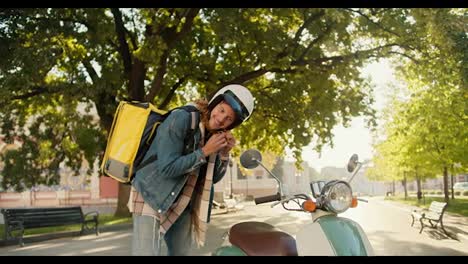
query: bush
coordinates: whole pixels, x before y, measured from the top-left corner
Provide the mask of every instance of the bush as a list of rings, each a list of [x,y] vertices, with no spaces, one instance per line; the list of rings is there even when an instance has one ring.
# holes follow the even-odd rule
[[[442,191],[437,191],[436,194],[441,195],[442,193]]]
[[[455,195],[459,196],[461,193],[460,191],[455,191]]]
[[[463,196],[468,196],[468,191],[464,191],[463,194]]]

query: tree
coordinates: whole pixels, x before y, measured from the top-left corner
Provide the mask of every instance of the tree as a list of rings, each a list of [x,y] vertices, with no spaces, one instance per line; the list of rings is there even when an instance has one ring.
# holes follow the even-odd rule
[[[250,122],[235,131],[241,147],[254,147],[280,154],[289,146],[300,164],[301,148],[313,141],[318,151],[332,139],[331,129],[340,122],[346,125],[352,116],[367,115],[371,124],[374,112],[369,106],[372,102],[369,83],[357,74],[365,62],[395,53],[406,57],[418,40],[413,37],[413,23],[407,19],[409,9],[201,9],[196,8],[98,9],[0,9],[0,53],[3,59],[0,63],[0,128],[8,143],[16,138],[22,142],[21,148],[2,157],[6,164],[2,185],[20,190],[43,182],[53,184],[59,181],[58,167],[64,163],[77,173],[84,159],[92,168],[95,160],[101,157],[116,105],[120,100],[139,100],[151,102],[165,110],[201,96],[208,97],[225,84],[238,83],[248,86],[256,98],[256,109]],[[118,214],[125,214],[128,191],[120,188]],[[79,114],[75,109],[80,105],[85,105],[87,110],[96,109],[97,121],[93,122],[90,112]]]
[[[430,10],[424,13],[416,10],[414,14],[416,21],[424,21],[418,25],[428,34],[424,35],[420,44],[426,46],[424,55],[419,59],[419,63],[407,63],[402,66],[402,76],[409,85],[409,89],[412,93],[410,115],[416,116],[415,112],[421,114],[414,124],[421,129],[420,137],[424,151],[433,157],[429,162],[439,167],[444,176],[444,187],[445,201],[449,203],[448,190],[448,169],[456,163],[460,163],[465,169],[468,162],[467,149],[468,145],[467,100],[466,82],[468,78],[466,66],[468,62],[466,40],[467,42],[466,27],[467,18],[463,15],[467,11],[462,10]]]
[[[467,96],[466,85],[467,75],[466,66],[467,62],[466,51],[466,20],[459,10],[434,10],[411,10],[415,23],[415,36],[421,40],[417,45],[418,55],[399,62],[399,70],[401,78],[407,86],[406,98],[392,103],[385,131],[387,137],[382,145],[394,150],[384,154],[385,158],[391,160],[390,164],[404,170],[405,174],[411,173],[416,176],[416,180],[420,182],[422,174],[430,176],[436,170],[443,172],[445,200],[449,203],[448,192],[448,168],[456,163],[465,168],[468,161],[468,126],[466,113],[467,105]],[[420,183],[417,190],[420,192]]]

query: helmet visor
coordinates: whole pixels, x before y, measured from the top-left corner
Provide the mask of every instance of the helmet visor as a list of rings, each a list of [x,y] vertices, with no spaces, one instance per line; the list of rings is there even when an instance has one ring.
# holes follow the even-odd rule
[[[224,99],[232,108],[236,115],[237,119],[239,119],[241,122],[246,120],[248,118],[249,114],[248,110],[247,109],[237,96],[232,92],[228,90],[224,94]]]

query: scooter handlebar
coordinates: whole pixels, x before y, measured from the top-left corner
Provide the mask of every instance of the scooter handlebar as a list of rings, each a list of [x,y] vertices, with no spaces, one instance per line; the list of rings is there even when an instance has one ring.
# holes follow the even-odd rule
[[[368,203],[368,200],[363,199],[361,198],[357,198],[357,200],[362,201]]]
[[[276,193],[278,194],[268,196],[260,197],[254,199],[256,205],[260,204],[265,203],[276,201],[277,201],[281,200],[281,196],[280,193]]]

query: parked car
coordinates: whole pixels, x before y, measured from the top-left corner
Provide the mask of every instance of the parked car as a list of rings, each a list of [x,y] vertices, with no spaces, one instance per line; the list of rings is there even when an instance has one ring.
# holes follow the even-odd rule
[[[455,183],[453,187],[454,191],[468,191],[468,182],[459,182]]]

